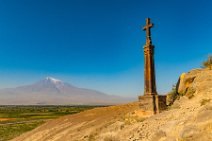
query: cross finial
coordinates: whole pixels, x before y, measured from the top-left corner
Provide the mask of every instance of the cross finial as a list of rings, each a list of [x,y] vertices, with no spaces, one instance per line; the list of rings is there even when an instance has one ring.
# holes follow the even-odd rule
[[[146,30],[146,45],[151,45],[151,32],[150,30],[154,25],[150,22],[150,18],[147,18],[146,20],[146,24],[143,28],[143,30]]]

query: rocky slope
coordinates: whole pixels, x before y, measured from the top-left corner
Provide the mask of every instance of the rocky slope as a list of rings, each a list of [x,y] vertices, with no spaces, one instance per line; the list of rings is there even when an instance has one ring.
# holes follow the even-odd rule
[[[181,75],[177,89],[181,96],[178,100],[175,101],[173,105],[168,108],[168,110],[154,116],[148,117],[148,113],[139,110],[138,103],[132,103],[124,105],[100,108],[94,109],[77,114],[64,117],[48,122],[34,130],[27,133],[13,140],[14,141],[211,141],[212,139],[212,70],[203,69],[205,70],[193,70],[187,73]]]

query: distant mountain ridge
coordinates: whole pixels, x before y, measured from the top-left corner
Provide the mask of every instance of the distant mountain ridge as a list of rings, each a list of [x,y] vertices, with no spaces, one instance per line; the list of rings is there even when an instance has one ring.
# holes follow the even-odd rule
[[[122,103],[132,101],[132,99],[117,96],[109,95],[103,93],[95,90],[80,88],[74,86],[70,84],[54,78],[52,77],[46,77],[46,78],[33,84],[29,85],[22,86],[14,88],[1,89],[0,92],[0,105],[35,105],[39,104],[44,105],[94,105],[106,105]]]

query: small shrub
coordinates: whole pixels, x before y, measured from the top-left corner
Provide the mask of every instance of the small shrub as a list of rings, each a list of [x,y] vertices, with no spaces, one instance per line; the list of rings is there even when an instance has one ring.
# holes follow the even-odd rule
[[[171,93],[170,91],[167,95],[167,96],[166,100],[168,106],[169,104],[169,106],[173,104],[175,100],[179,97],[179,95],[176,90],[176,85],[173,85],[172,88]]]
[[[185,94],[185,96],[186,96],[190,99],[194,97],[195,89],[191,87],[189,88],[188,88]]]
[[[209,68],[211,71],[212,67],[212,55],[209,55],[208,59],[202,63],[204,69],[205,68]]]
[[[142,122],[147,118],[139,118],[138,117],[137,122]]]
[[[89,134],[88,141],[95,141],[95,137],[92,133],[90,136]]]
[[[123,123],[120,127],[120,130],[124,129],[125,125]]]
[[[202,107],[204,105],[205,105],[211,101],[211,99],[202,99],[200,103]]]

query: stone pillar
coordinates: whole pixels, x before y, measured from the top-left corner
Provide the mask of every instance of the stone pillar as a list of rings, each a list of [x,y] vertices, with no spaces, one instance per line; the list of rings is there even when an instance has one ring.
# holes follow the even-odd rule
[[[146,21],[146,27],[145,25],[143,29],[146,30],[146,43],[144,47],[144,95],[139,97],[140,108],[146,111],[150,111],[154,114],[161,112],[161,111],[166,109],[166,96],[158,95],[157,96],[156,85],[155,71],[154,56],[154,45],[152,45],[151,37],[151,33],[150,30],[153,26],[152,22],[151,24],[149,18],[147,18]]]
[[[148,45],[144,46],[144,95],[156,95],[157,93],[156,89],[155,74],[154,57],[154,46],[152,45]]]

